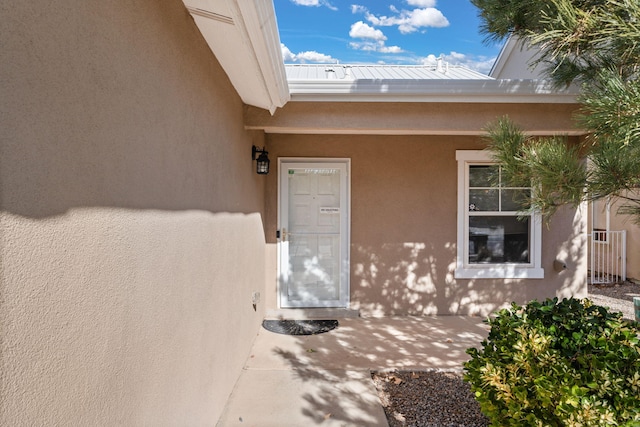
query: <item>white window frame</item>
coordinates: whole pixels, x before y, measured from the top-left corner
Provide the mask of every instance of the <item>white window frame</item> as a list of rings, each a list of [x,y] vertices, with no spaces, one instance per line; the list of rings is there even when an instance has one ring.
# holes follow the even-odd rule
[[[482,150],[456,150],[456,158],[458,165],[458,189],[457,244],[457,263],[454,278],[460,279],[544,279],[544,270],[541,266],[541,257],[542,235],[541,216],[537,213],[531,214],[530,227],[530,256],[529,263],[514,263],[474,264],[468,262],[469,241],[468,237],[469,233],[468,225],[469,211],[468,171],[470,165],[496,164],[491,158],[489,152]]]

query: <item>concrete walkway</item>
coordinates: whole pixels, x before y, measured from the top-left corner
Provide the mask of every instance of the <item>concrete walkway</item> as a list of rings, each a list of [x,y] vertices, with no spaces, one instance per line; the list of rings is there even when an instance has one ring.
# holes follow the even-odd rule
[[[273,333],[261,328],[247,362],[218,424],[219,427],[240,426],[278,427],[333,426],[388,426],[387,421],[371,378],[371,371],[395,370],[462,369],[462,363],[469,359],[464,350],[472,346],[478,347],[488,332],[488,327],[477,317],[442,316],[430,317],[352,318],[339,319],[340,325],[336,330],[313,336],[290,336]]]

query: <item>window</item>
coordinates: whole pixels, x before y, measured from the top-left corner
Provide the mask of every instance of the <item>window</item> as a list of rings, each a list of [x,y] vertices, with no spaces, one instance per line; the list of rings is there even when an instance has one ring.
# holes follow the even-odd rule
[[[525,214],[517,210],[521,201],[528,196],[532,188],[508,187],[502,183],[500,166],[492,162],[488,152],[475,150],[456,151],[456,158],[458,162],[458,226],[456,278],[544,278],[544,271],[541,267],[541,221],[538,214]]]

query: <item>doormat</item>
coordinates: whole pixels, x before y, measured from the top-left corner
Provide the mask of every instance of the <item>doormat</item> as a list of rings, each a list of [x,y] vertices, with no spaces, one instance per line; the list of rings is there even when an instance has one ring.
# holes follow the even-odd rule
[[[324,333],[332,330],[338,327],[338,320],[264,320],[262,326],[271,332],[288,335],[314,335]]]

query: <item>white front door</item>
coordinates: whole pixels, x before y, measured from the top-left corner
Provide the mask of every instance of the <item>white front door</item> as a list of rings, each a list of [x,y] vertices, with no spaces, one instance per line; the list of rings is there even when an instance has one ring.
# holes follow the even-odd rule
[[[349,297],[349,159],[308,160],[280,159],[279,172],[279,269],[278,273],[280,302],[280,307],[348,307]]]

